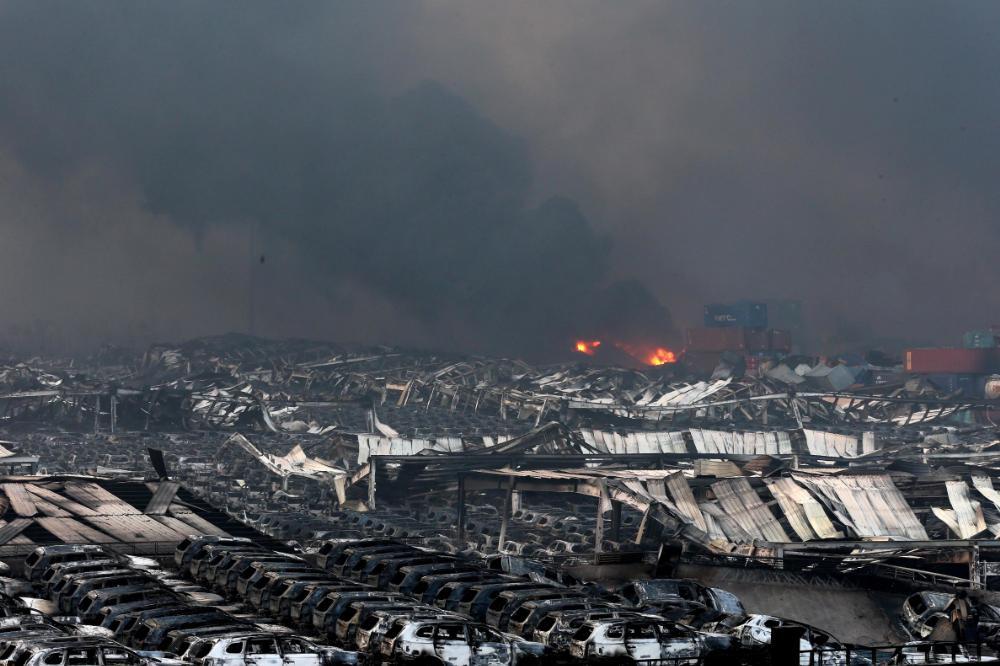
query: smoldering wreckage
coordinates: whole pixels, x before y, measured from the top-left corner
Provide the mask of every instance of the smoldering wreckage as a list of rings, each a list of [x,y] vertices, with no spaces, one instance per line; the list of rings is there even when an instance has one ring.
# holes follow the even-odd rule
[[[5,564],[0,605],[0,664],[310,664],[710,663],[893,664],[993,660],[1000,643],[1000,451],[989,389],[974,395],[909,365],[882,367],[857,359],[819,361],[773,349],[746,364],[725,353],[701,370],[661,349],[633,368],[588,364],[592,340],[578,362],[538,367],[519,361],[229,335],[153,347],[140,356],[110,348],[89,359],[9,359],[0,370],[0,469],[0,556]]]

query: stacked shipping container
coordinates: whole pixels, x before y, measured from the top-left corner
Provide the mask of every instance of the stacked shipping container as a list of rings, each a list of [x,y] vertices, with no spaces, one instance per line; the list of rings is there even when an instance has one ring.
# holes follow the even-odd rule
[[[967,397],[980,398],[985,397],[987,381],[990,375],[1000,369],[1000,349],[996,349],[996,339],[992,331],[969,331],[963,337],[963,348],[932,348],[907,350],[904,359],[905,370],[910,373],[923,376],[939,389]]]
[[[768,329],[768,309],[765,303],[742,301],[731,304],[711,304],[704,307],[704,327],[688,329],[686,333],[685,358],[689,366],[701,371],[711,371],[719,361],[724,352],[736,352],[746,355],[748,367],[756,365],[756,354],[771,352],[791,352],[791,335],[787,330]]]

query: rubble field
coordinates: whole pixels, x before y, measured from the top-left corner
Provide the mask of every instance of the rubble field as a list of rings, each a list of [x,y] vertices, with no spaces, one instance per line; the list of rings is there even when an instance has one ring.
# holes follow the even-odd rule
[[[580,362],[538,366],[515,360],[230,335],[152,347],[141,354],[109,348],[89,358],[0,358],[0,556],[5,564],[0,599],[0,665],[191,663],[220,665],[605,663],[614,664],[885,664],[989,661],[1000,646],[1000,451],[992,401],[945,388],[903,368],[828,362],[782,354],[753,369],[720,366],[705,374],[675,362],[637,369]]]

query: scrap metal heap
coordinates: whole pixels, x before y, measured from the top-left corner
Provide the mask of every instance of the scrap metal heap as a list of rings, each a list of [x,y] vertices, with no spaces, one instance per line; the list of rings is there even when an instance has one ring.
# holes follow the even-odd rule
[[[296,551],[321,570],[266,579],[301,593],[309,585],[358,586],[372,596],[332,602],[317,640],[380,658],[387,634],[417,641],[419,632],[459,631],[468,638],[478,631],[513,650],[508,631],[567,658],[602,641],[616,642],[608,622],[632,626],[637,609],[661,614],[654,627],[627,630],[656,637],[658,658],[697,643],[699,659],[723,646],[768,643],[772,628],[807,625],[808,636],[836,635],[844,643],[872,645],[957,636],[942,629],[957,590],[965,590],[986,615],[1000,599],[1000,508],[1000,438],[990,419],[995,403],[941,390],[900,368],[830,365],[789,357],[740,374],[721,366],[709,377],[688,375],[679,363],[641,370],[575,363],[537,367],[519,361],[229,335],[153,347],[140,357],[112,349],[90,359],[11,361],[0,368],[0,465],[9,475],[38,468],[47,478],[9,476],[1,486],[0,549],[33,547],[55,534],[59,541],[105,543],[181,541],[188,530],[218,537],[222,518],[272,537],[271,550]],[[738,593],[743,609],[712,618],[679,611],[680,602],[628,602],[624,587],[650,578],[654,581],[699,580],[703,607],[711,589]],[[359,547],[356,571],[312,560]],[[496,598],[526,610],[526,625],[508,615],[488,615]],[[144,488],[124,508],[99,490],[121,499],[125,484]],[[803,650],[841,644],[829,637],[803,643]],[[212,582],[199,569],[180,567],[198,582]],[[446,597],[413,594],[419,588],[448,591]],[[514,593],[529,582],[543,587],[522,597]],[[165,463],[151,462],[146,450],[162,451]],[[592,631],[575,645],[577,630],[586,624]],[[695,625],[692,635],[677,626],[679,618]],[[281,619],[292,611],[278,602],[273,609]],[[190,515],[201,515],[210,525],[193,525]]]

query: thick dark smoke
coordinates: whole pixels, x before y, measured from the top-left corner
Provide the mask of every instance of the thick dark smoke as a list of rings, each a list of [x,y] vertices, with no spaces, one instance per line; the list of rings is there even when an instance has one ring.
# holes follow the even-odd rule
[[[173,337],[246,327],[250,255],[266,255],[255,267],[259,331],[519,352],[561,347],[571,335],[669,336],[666,303],[688,324],[696,322],[702,302],[738,298],[800,298],[819,342],[847,346],[881,338],[953,343],[962,329],[996,324],[1000,194],[994,183],[1000,157],[999,5],[984,1],[955,5],[910,2],[762,3],[568,0],[482,2],[360,3],[0,3],[0,270],[5,318],[33,341],[48,335],[47,320],[75,339]]]
[[[856,344],[887,338],[956,344],[962,330],[998,322],[1000,269],[993,258],[1000,249],[1000,190],[993,183],[1000,164],[1000,73],[999,4],[987,1],[948,3],[898,1],[817,3],[777,0],[744,3],[637,0],[629,3],[513,0],[501,3],[425,3],[422,17],[408,32],[422,72],[458,89],[532,144],[542,182],[575,197],[616,240],[610,263],[637,276],[686,323],[697,321],[701,303],[738,298],[801,298],[818,344]]]
[[[379,30],[379,13],[353,7],[288,8],[276,3],[249,6],[244,2],[141,5],[129,3],[21,4],[6,8],[0,26],[0,138],[23,169],[46,182],[58,182],[97,162],[136,189],[142,211],[202,236],[240,228],[258,235],[256,281],[262,283],[283,247],[284,299],[302,303],[302,293],[333,296],[356,287],[399,312],[381,339],[414,340],[398,327],[414,325],[433,334],[435,343],[488,351],[548,353],[566,349],[579,331],[609,333],[634,319],[633,313],[610,300],[623,290],[637,293],[631,300],[643,306],[653,299],[635,282],[608,284],[608,239],[596,233],[575,203],[564,198],[531,201],[532,172],[527,147],[454,93],[434,82],[422,82],[397,95],[377,91],[369,64],[374,49],[362,41]],[[311,308],[332,308],[343,325],[312,331],[307,318],[296,333],[339,337],[357,331],[349,322],[370,317],[363,297],[350,304],[313,302]],[[652,324],[663,337],[671,334],[670,315],[660,307]],[[150,305],[139,300],[120,307],[144,312]],[[259,304],[263,330],[273,312]],[[115,237],[108,240],[126,254],[133,249]],[[51,221],[72,228],[78,223],[70,217]],[[109,218],[127,213],[107,207]]]

